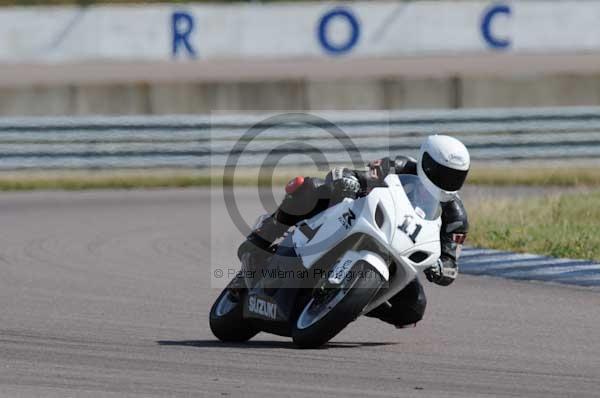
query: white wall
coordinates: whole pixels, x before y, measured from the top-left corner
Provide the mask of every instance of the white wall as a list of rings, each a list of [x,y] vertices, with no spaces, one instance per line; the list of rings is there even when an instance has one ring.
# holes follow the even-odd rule
[[[206,5],[187,5],[0,8],[0,115],[132,114],[137,113],[204,113],[217,110],[445,108],[468,106],[600,105],[600,1],[504,1],[381,2]],[[319,28],[325,19],[324,37],[319,37]]]
[[[503,52],[522,54],[600,52],[600,2],[577,1],[437,2],[384,2],[275,4],[144,6],[54,7],[0,8],[0,64],[18,64],[105,61],[167,61],[188,62],[194,60],[293,59],[395,57],[458,54],[480,54]],[[174,54],[174,15],[179,15],[176,30],[182,34],[187,32],[189,19],[195,26],[189,35],[179,41]],[[333,13],[325,30],[325,42],[340,51],[328,51],[319,37],[319,25],[329,13]],[[490,15],[487,39],[484,24],[486,15]],[[186,47],[186,41],[195,53],[195,58]],[[352,30],[357,40],[352,44]],[[352,28],[352,19],[357,24]]]

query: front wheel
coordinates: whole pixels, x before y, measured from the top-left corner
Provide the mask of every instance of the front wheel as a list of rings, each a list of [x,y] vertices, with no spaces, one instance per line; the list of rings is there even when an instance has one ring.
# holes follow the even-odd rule
[[[293,326],[292,335],[294,343],[302,348],[313,348],[323,345],[344,329],[347,325],[358,317],[380,288],[383,282],[382,276],[367,262],[359,261],[352,269],[348,277],[342,282],[341,286],[330,286],[326,277],[313,291],[310,298]]]
[[[226,342],[244,342],[255,336],[260,331],[253,327],[249,321],[243,318],[243,308],[242,301],[244,294],[233,294],[229,288],[225,288],[213,305],[210,312],[210,328],[214,335],[220,340]]]

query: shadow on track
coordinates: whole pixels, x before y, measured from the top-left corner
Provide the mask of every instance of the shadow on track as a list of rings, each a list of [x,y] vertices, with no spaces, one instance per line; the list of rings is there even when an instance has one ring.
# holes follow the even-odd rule
[[[165,340],[161,340],[156,343],[162,346],[186,346],[200,348],[232,348],[261,349],[283,348],[290,349],[300,349],[292,343],[294,342],[267,340],[250,341],[242,343],[227,343],[216,340],[185,340],[179,341]],[[347,348],[366,347],[393,345],[399,344],[394,342],[330,342],[317,349]]]

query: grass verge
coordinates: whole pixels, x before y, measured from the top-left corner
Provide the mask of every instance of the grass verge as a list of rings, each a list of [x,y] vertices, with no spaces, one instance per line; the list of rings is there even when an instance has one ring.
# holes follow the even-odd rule
[[[39,190],[75,190],[100,189],[166,188],[220,186],[223,182],[222,171],[214,170],[121,170],[119,171],[82,171],[24,172],[0,173],[0,191]],[[517,168],[513,167],[498,168],[482,167],[474,167],[469,174],[467,184],[502,186],[523,185],[531,186],[600,187],[600,167],[563,168],[535,168],[530,166]],[[257,177],[257,170],[250,170],[237,174],[234,181],[228,180],[224,183],[231,184],[253,186],[265,186],[285,184],[291,178],[297,175],[324,175],[313,170],[301,170],[284,169],[277,171],[273,179]]]
[[[546,167],[506,167],[502,168],[492,167],[475,167],[469,172],[468,183],[478,185],[510,186],[515,185],[540,186],[551,186],[574,187],[579,186],[600,187],[600,167],[558,167],[554,168]]]
[[[0,174],[0,191],[64,190],[71,191],[99,189],[136,189],[159,188],[176,188],[222,186],[223,183],[230,185],[243,186],[259,186],[284,185],[291,179],[291,174],[276,175],[272,178],[260,178],[250,173],[243,174],[232,179],[223,179],[222,174],[193,171],[185,171],[144,170],[140,171],[104,171],[96,172],[72,171],[51,173],[43,172]]]
[[[548,197],[511,200],[491,200],[478,203],[469,207],[469,216],[471,223],[471,230],[469,234],[469,244],[489,248],[543,254],[558,257],[590,259],[600,261],[600,190],[590,193],[557,195]]]

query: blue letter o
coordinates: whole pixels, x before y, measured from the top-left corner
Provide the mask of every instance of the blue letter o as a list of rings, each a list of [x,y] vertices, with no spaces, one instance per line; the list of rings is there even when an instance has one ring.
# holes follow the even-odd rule
[[[360,28],[358,20],[349,9],[343,8],[336,8],[323,15],[318,26],[318,38],[321,45],[327,52],[337,55],[347,52],[355,46],[358,41],[360,34]],[[343,18],[350,25],[351,31],[350,36],[346,42],[338,45],[332,44],[327,36],[327,27],[330,21],[335,18]]]

